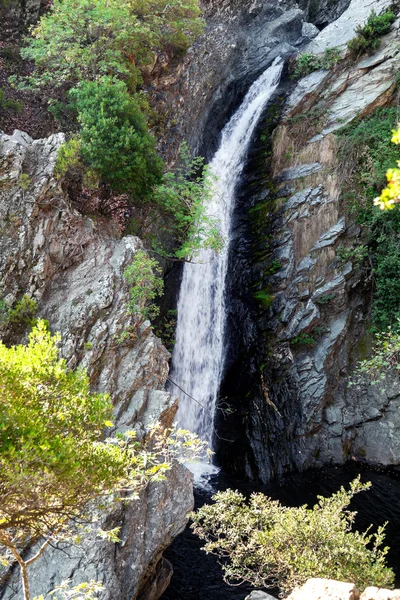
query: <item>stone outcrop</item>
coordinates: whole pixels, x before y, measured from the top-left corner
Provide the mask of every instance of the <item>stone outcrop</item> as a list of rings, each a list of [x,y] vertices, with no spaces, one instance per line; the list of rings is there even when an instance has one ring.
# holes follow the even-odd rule
[[[300,47],[314,38],[318,33],[318,28],[308,22],[309,15],[308,2],[257,0],[249,4],[234,0],[203,0],[202,5],[207,24],[204,34],[197,40],[184,59],[177,67],[160,72],[152,98],[166,117],[160,145],[167,157],[173,158],[180,140],[185,139],[193,152],[211,158],[218,144],[219,133],[241,101],[250,84],[280,55],[285,58],[296,54]],[[320,15],[324,23],[340,14],[348,4],[348,0],[330,1],[321,0]],[[330,18],[325,9],[327,4],[331,8]]]
[[[398,600],[400,597],[400,590],[390,590],[373,587],[369,587],[362,594],[353,584],[324,579],[315,578],[309,580],[300,588],[294,590],[286,600]]]
[[[26,294],[38,303],[38,316],[48,320],[52,331],[60,331],[62,353],[69,367],[84,366],[87,370],[94,390],[110,393],[115,406],[115,425],[121,431],[135,428],[140,438],[145,433],[148,426],[158,420],[167,426],[171,424],[176,410],[176,403],[165,390],[169,354],[146,322],[138,326],[127,310],[130,295],[122,273],[142,244],[139,239],[130,236],[123,238],[102,218],[83,216],[72,207],[53,174],[57,151],[64,138],[61,133],[35,142],[24,133],[16,132],[11,136],[1,135],[0,140],[0,298],[10,306]],[[142,589],[153,589],[153,598],[161,594],[168,582],[168,562],[161,559],[162,552],[184,527],[193,501],[191,476],[182,466],[175,466],[167,475],[167,481],[151,485],[141,494],[140,500],[108,517],[108,524],[122,527],[121,543],[117,545],[89,539],[84,542],[83,550],[69,549],[67,554],[50,550],[32,571],[33,595],[47,592],[64,579],[71,578],[75,584],[92,578],[104,582],[106,588],[102,600],[141,598]],[[1,599],[19,598],[17,572],[2,585]],[[23,339],[23,333],[13,332],[12,343]],[[8,339],[3,325],[2,334]]]
[[[288,596],[286,600],[400,600],[400,590],[390,590],[374,587],[369,587],[361,594],[354,584],[325,579],[314,578],[308,580],[301,588],[297,588]],[[267,593],[262,591],[254,591],[244,600],[274,600],[274,597]]]

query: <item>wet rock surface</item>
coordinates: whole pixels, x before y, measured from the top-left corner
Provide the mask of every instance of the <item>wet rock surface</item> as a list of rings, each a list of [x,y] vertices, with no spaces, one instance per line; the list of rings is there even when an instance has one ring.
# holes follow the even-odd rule
[[[371,283],[367,274],[350,261],[342,262],[336,253],[339,246],[350,246],[360,233],[345,210],[340,197],[347,183],[343,180],[335,131],[356,117],[368,115],[377,107],[390,105],[394,96],[394,63],[398,50],[396,30],[383,39],[381,48],[375,54],[331,71],[313,73],[298,83],[282,110],[284,117],[269,146],[259,141],[271,135],[273,127],[260,124],[239,194],[228,285],[230,298],[229,325],[230,335],[226,374],[220,396],[233,408],[230,415],[216,414],[217,429],[222,439],[216,439],[222,465],[235,473],[264,481],[292,470],[343,462],[352,456],[375,465],[400,465],[400,448],[395,433],[398,426],[400,383],[398,375],[390,373],[380,386],[362,385],[349,387],[348,382],[357,354],[357,344],[365,334]],[[354,0],[340,21],[351,38],[354,28],[350,18],[358,6]],[[327,42],[327,27],[312,43],[322,50]],[[307,123],[302,129],[296,126],[302,119]]]

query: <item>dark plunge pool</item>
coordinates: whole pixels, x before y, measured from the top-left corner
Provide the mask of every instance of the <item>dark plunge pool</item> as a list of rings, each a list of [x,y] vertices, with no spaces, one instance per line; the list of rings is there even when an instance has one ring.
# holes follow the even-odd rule
[[[222,473],[210,481],[215,491],[229,488],[238,489],[246,494],[256,491],[261,491],[288,506],[293,506],[305,504],[314,505],[317,495],[327,496],[338,490],[342,485],[346,485],[360,473],[363,481],[372,481],[372,487],[369,491],[360,493],[354,498],[350,508],[357,511],[356,526],[359,530],[365,530],[371,523],[376,527],[388,521],[386,532],[386,544],[391,547],[387,562],[396,572],[397,586],[400,586],[400,478],[369,470],[357,464],[350,464],[344,467],[332,467],[317,471],[311,471],[288,478],[279,484],[273,484],[269,486],[257,486],[230,478]],[[246,586],[231,587],[223,582],[221,569],[215,557],[201,550],[202,544],[188,528],[179,536],[165,553],[166,558],[173,564],[174,572],[170,586],[162,596],[162,600],[243,600],[252,587]],[[208,502],[212,494],[199,489],[196,493],[196,507]]]

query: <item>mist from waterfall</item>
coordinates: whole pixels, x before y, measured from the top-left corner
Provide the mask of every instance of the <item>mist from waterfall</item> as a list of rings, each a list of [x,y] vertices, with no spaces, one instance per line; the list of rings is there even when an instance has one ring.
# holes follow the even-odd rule
[[[211,175],[215,177],[213,195],[207,206],[207,213],[218,218],[220,232],[224,240],[224,249],[218,253],[204,249],[196,258],[196,264],[185,263],[179,297],[176,339],[172,362],[171,380],[178,385],[170,385],[171,393],[180,397],[179,408],[176,421],[180,427],[195,432],[212,446],[214,414],[225,360],[225,327],[226,323],[225,284],[227,273],[229,245],[236,187],[238,183],[245,163],[247,151],[256,126],[264,108],[278,86],[284,64],[282,58],[277,58],[269,68],[253,83],[239,108],[222,131],[220,146],[210,164]]]

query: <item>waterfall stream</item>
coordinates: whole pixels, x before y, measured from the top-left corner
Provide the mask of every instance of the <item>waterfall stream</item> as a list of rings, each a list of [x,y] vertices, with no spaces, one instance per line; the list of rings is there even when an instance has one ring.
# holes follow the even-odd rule
[[[227,271],[230,234],[236,187],[242,172],[252,135],[264,108],[278,86],[283,67],[283,59],[277,58],[271,66],[253,83],[239,108],[222,131],[220,145],[210,165],[210,170],[215,179],[213,195],[207,207],[207,213],[218,218],[220,231],[224,241],[224,249],[218,253],[204,249],[196,259],[196,264],[185,263],[179,297],[176,342],[173,354],[171,380],[178,385],[171,384],[171,392],[180,398],[177,421],[180,426],[196,433],[211,445],[213,436],[213,418],[224,365],[224,334],[226,318],[225,299],[225,282]]]

